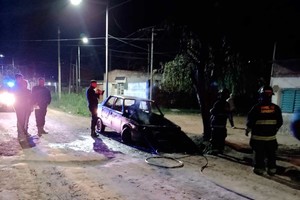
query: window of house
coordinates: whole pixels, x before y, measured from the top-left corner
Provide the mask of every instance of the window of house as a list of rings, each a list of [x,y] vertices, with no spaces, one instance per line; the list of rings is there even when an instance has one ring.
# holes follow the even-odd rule
[[[300,90],[298,89],[283,89],[281,93],[281,105],[280,105],[282,112],[287,113],[293,113],[298,109],[300,108]]]
[[[124,83],[117,83],[117,94],[120,95],[124,95]]]

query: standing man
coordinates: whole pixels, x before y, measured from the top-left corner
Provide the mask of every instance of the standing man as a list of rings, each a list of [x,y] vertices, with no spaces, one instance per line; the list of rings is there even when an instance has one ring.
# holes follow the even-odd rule
[[[97,113],[98,107],[98,101],[100,97],[100,95],[103,95],[104,91],[103,91],[99,89],[96,90],[97,85],[97,81],[95,80],[91,80],[90,83],[90,85],[86,92],[86,96],[89,110],[91,114],[92,119],[91,120],[91,137],[96,137],[99,135],[95,132],[95,128],[97,123],[98,117]]]
[[[20,141],[23,141],[30,137],[29,133],[28,132],[28,126],[29,120],[32,110],[32,96],[31,91],[27,88],[28,84],[29,83],[25,80],[24,80],[22,75],[16,75],[16,86],[14,92],[16,99],[15,103],[14,104],[14,109],[16,113],[17,119],[17,127],[18,137]]]
[[[41,77],[41,78],[38,79],[38,85],[33,87],[32,89],[33,103],[35,107],[35,112],[36,124],[38,131],[38,135],[41,136],[42,134],[46,134],[49,133],[44,130],[45,121],[45,117],[47,112],[47,108],[48,106],[51,102],[51,94],[49,89],[45,87],[45,79]]]
[[[214,103],[213,107],[210,111],[211,115],[210,124],[211,122],[211,135],[212,135],[211,139],[212,149],[210,153],[213,154],[223,153],[225,145],[225,139],[227,136],[227,128],[226,130],[227,119],[230,115],[230,106],[226,99],[228,99],[229,95],[229,89],[225,88],[219,92],[219,96],[218,100]]]
[[[259,89],[260,98],[258,104],[254,105],[248,114],[247,121],[247,128],[245,134],[247,137],[250,131],[251,132],[250,145],[254,152],[254,167],[253,172],[259,175],[263,175],[265,173],[266,167],[265,159],[267,159],[267,173],[270,175],[276,175],[276,152],[278,145],[276,138],[277,132],[283,123],[282,114],[281,110],[279,106],[271,102],[272,95],[274,95],[272,87],[268,86],[264,86]]]
[[[231,127],[232,128],[234,129],[235,128],[234,123],[233,116],[235,109],[234,98],[232,92],[229,97],[226,101],[229,103],[230,107],[230,111],[229,120]]]

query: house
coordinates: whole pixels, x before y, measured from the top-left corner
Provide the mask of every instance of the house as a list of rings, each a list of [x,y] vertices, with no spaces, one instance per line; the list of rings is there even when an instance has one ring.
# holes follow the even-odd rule
[[[273,88],[275,94],[272,98],[272,101],[281,107],[283,113],[294,113],[298,109],[300,109],[300,60],[283,60],[281,61],[275,61],[273,62],[271,75],[270,84]]]
[[[116,69],[118,70],[113,70],[108,73],[108,94],[111,95],[123,95],[134,96],[144,98],[149,98],[150,95],[149,90],[150,80],[150,76],[148,73],[144,72]],[[156,87],[161,81],[161,77],[162,77],[160,73],[154,73],[153,76],[153,87]],[[103,83],[103,88],[106,88],[106,80],[104,80]]]

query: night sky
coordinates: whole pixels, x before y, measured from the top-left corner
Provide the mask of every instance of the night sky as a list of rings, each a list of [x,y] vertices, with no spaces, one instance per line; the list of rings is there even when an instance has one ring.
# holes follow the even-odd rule
[[[300,3],[296,0],[251,1],[247,0],[242,1],[234,0],[204,0],[198,1],[188,0],[184,1],[172,0],[109,0],[109,34],[117,38],[109,39],[111,69],[116,68],[128,68],[137,63],[143,67],[147,67],[149,40],[151,36],[149,26],[159,27],[166,21],[185,26],[209,39],[224,36],[235,51],[250,59],[257,59],[272,60],[274,42],[277,42],[277,59],[295,59],[300,57],[300,32],[298,27],[300,20]],[[96,71],[100,77],[104,70],[105,52],[105,5],[102,0],[86,0],[78,7],[71,6],[68,0],[0,0],[0,24],[1,28],[0,43],[0,53],[6,57],[1,60],[2,64],[9,64],[14,60],[15,64],[26,66],[31,73],[35,72],[48,76],[57,77],[57,31],[59,26],[61,33],[61,56],[62,64],[67,73],[70,60],[74,59],[80,36],[85,35],[92,39],[88,45],[81,48],[83,66],[86,66],[86,71]],[[172,58],[175,54],[173,46],[166,42],[167,37],[164,31],[158,31],[155,36],[154,46],[156,63]],[[132,39],[144,39],[141,41],[132,41]],[[129,41],[123,38],[132,38]]]

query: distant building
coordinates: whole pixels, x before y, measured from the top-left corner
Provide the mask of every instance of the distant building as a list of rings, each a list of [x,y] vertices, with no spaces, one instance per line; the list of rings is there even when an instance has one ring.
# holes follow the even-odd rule
[[[149,98],[149,89],[150,77],[148,73],[136,71],[124,70],[113,70],[108,73],[108,94],[111,95],[124,95],[140,97],[145,98]],[[153,88],[158,87],[161,82],[161,77],[162,77],[160,73],[154,73],[153,76]],[[105,89],[106,79],[105,81],[104,79],[102,88]]]
[[[300,106],[300,60],[284,60],[280,61],[275,61],[272,66],[272,71],[271,75],[270,84],[273,87],[275,95],[273,96],[272,101],[277,104],[281,107],[283,113],[294,113]]]

